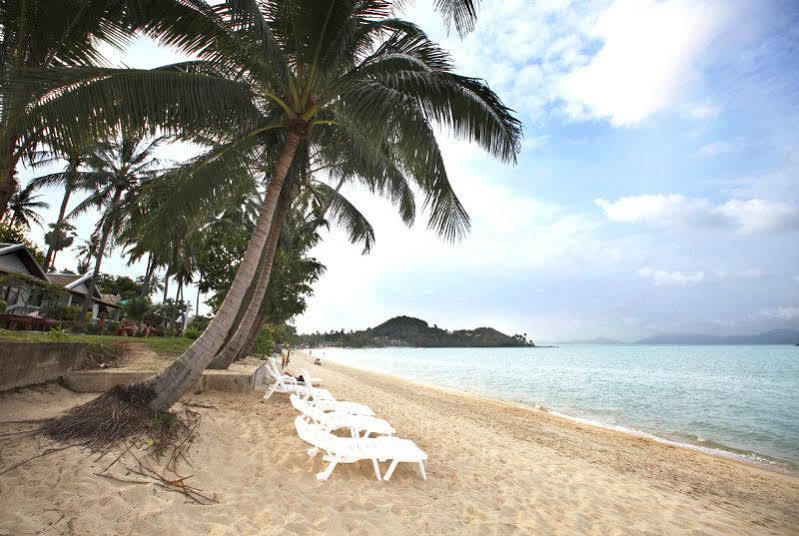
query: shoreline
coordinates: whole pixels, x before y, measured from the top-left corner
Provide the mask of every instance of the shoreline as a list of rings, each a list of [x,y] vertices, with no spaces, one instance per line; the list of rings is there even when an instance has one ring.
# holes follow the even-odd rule
[[[694,443],[682,438],[673,439],[657,433],[644,431],[630,426],[605,423],[597,419],[572,415],[541,405],[534,405],[519,401],[505,399],[493,394],[477,392],[455,387],[447,387],[403,376],[393,372],[388,372],[374,368],[362,368],[325,356],[325,359],[339,366],[351,369],[386,376],[427,388],[437,389],[463,396],[473,396],[511,405],[515,407],[545,414],[572,423],[652,441],[656,443],[682,448],[712,456],[735,461],[740,463],[799,478],[799,462],[774,457],[767,454],[751,450],[742,449],[710,439],[711,446]],[[309,359],[308,349],[292,351],[296,353],[301,353]],[[327,348],[315,348],[310,350],[323,351]]]
[[[486,394],[469,391],[457,388],[443,386],[406,377],[399,374],[354,366],[326,357],[326,360],[337,366],[354,371],[385,376],[395,381],[401,381],[424,388],[438,390],[447,394],[485,400],[557,419],[561,419],[565,422],[607,432],[617,433],[624,437],[643,439],[654,443],[688,450],[716,458],[733,461],[748,466],[758,468],[799,479],[799,465],[786,461],[773,459],[766,455],[751,451],[752,456],[741,454],[721,448],[708,447],[662,437],[655,434],[620,425],[612,425],[591,419],[574,416],[550,409],[544,406],[535,406]],[[294,350],[292,354],[300,354],[311,363],[316,356],[310,356],[306,350]],[[723,445],[733,450],[732,446]]]
[[[177,413],[188,409],[201,415],[196,439],[186,460],[173,469],[219,503],[203,507],[186,501],[185,497],[150,484],[131,482],[125,468],[148,454],[145,444],[108,452],[101,457],[76,447],[33,460],[0,476],[0,534],[213,534],[372,535],[479,535],[490,534],[571,536],[661,534],[670,536],[795,535],[799,526],[799,478],[744,463],[572,421],[518,404],[357,369],[327,361],[321,368],[296,352],[288,369],[296,374],[306,367],[336,398],[366,404],[395,428],[399,437],[413,441],[427,454],[427,480],[422,480],[415,464],[400,463],[390,482],[376,481],[370,461],[339,464],[328,481],[316,481],[315,474],[325,469],[326,461],[307,457],[308,445],[297,436],[294,424],[297,415],[286,395],[277,394],[262,402],[263,390],[250,393],[203,392],[186,395],[174,408]],[[53,384],[0,395],[0,434],[6,434],[0,463],[4,468],[37,455],[53,445],[38,438],[12,434],[25,426],[13,422],[52,416],[91,399],[95,395],[74,393]],[[97,477],[107,469],[113,478]]]

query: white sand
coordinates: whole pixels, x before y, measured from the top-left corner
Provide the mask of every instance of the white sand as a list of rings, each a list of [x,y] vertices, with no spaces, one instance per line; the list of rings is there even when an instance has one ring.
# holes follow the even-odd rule
[[[0,534],[415,534],[692,534],[799,534],[799,479],[730,460],[580,424],[497,401],[418,385],[391,377],[332,365],[310,368],[338,398],[366,403],[395,426],[399,435],[415,440],[429,455],[427,482],[412,465],[401,464],[390,482],[375,481],[369,462],[337,466],[329,482],[317,482],[313,475],[324,467],[322,461],[309,459],[293,428],[294,413],[285,395],[275,395],[263,405],[258,394],[244,395],[207,393],[186,398],[215,408],[198,409],[203,415],[199,439],[191,449],[192,468],[184,464],[178,472],[195,475],[188,481],[220,499],[218,505],[202,506],[189,503],[183,496],[145,484],[124,484],[93,475],[111,462],[115,454],[98,461],[84,450],[72,449],[35,460],[0,477]],[[49,416],[92,397],[49,386],[0,396],[0,421]],[[0,454],[4,468],[43,449],[35,439],[5,439]],[[20,425],[0,425],[0,434],[19,429]],[[110,472],[127,479],[119,463]]]

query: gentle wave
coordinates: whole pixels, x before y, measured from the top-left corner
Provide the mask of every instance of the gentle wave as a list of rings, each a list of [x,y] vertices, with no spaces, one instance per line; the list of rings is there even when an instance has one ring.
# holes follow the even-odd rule
[[[565,419],[571,421],[648,439],[661,443],[734,459],[748,463],[771,466],[776,469],[788,472],[796,472],[799,466],[787,460],[782,460],[752,451],[739,449],[717,442],[697,437],[696,442],[691,442],[687,439],[683,441],[670,439],[630,427],[605,423],[597,420],[578,417],[555,411],[537,407],[534,408]]]

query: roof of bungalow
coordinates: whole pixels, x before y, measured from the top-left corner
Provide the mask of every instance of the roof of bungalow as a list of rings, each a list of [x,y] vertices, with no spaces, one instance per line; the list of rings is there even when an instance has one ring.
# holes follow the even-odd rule
[[[47,276],[49,280],[62,286],[73,293],[85,297],[88,292],[88,283],[91,277],[90,273],[83,274],[63,273],[49,273]],[[97,288],[94,289],[93,301],[99,302],[112,307],[119,307],[119,298],[113,295],[105,295]]]
[[[89,280],[91,274],[88,273],[84,274],[62,273],[47,273],[49,280],[60,285],[68,289],[73,289],[77,286]]]
[[[0,257],[13,254],[17,256],[27,270],[29,274],[39,278],[45,281],[49,280],[48,276],[38,263],[34,256],[25,244],[19,243],[14,244],[8,243],[0,243]]]

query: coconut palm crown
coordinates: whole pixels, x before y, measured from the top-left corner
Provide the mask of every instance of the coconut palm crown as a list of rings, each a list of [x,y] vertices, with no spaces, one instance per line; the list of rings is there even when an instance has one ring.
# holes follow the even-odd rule
[[[224,343],[260,263],[264,265],[260,276],[268,281],[271,259],[259,263],[271,226],[283,224],[274,214],[284,181],[296,158],[309,162],[305,169],[329,166],[342,178],[359,181],[369,189],[392,197],[407,223],[415,217],[414,189],[422,196],[429,227],[447,239],[458,239],[469,229],[469,217],[451,186],[435,132],[436,128],[476,144],[502,161],[514,162],[520,147],[521,123],[482,80],[456,74],[450,56],[415,25],[395,17],[393,3],[367,0],[231,1],[212,7],[186,0],[199,15],[176,21],[165,17],[151,21],[143,31],[162,36],[164,42],[197,54],[200,59],[149,71],[99,68],[53,69],[29,77],[32,89],[43,96],[36,113],[26,118],[30,128],[55,141],[76,138],[94,130],[99,135],[120,123],[191,137],[202,136],[216,140],[212,150],[160,179],[164,187],[159,210],[150,215],[150,225],[162,227],[187,204],[209,202],[254,164],[273,163],[263,205],[247,251],[228,294],[213,321],[182,357],[147,384],[152,390],[151,408],[160,410],[169,406],[190,386]]]

